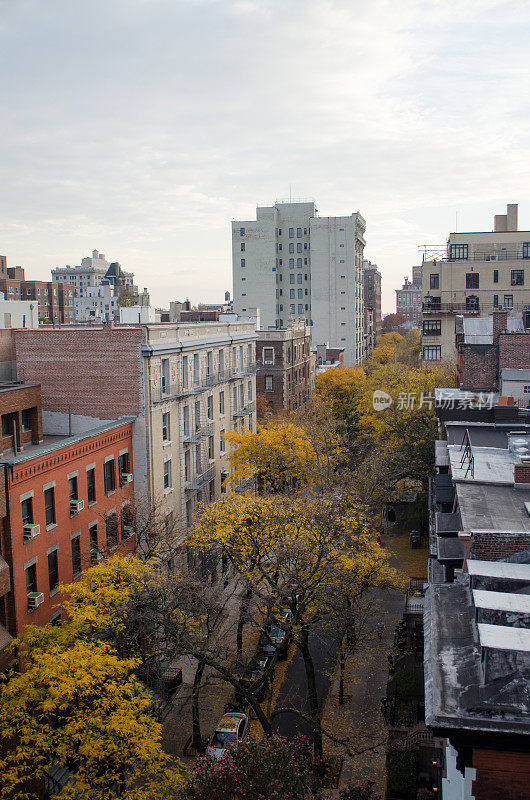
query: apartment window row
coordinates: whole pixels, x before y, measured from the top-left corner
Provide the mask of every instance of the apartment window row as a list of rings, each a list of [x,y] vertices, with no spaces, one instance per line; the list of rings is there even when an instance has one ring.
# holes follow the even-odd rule
[[[424,320],[423,323],[423,336],[437,336],[441,335],[441,320]]]
[[[202,377],[213,377],[218,374],[221,378],[227,374],[229,369],[243,369],[253,363],[253,348],[251,343],[245,346],[241,345],[216,351],[206,350],[199,353],[195,353],[191,356],[183,355],[180,365],[182,380],[182,387],[186,389],[192,386],[198,386]],[[170,390],[170,358],[162,358],[161,363],[161,388],[162,394],[168,394]]]
[[[89,555],[84,564],[81,542],[82,532],[78,531],[70,537],[70,551],[71,575],[74,580],[83,572],[83,567],[87,568],[97,563],[103,556],[104,550],[111,551],[118,546],[120,531],[122,542],[127,540],[134,534],[134,519],[131,505],[127,504],[122,507],[119,517],[117,512],[113,512],[106,517],[105,524],[105,546],[100,548],[100,544],[98,536],[98,527],[101,523],[95,521],[88,526],[88,533]],[[29,612],[38,606],[36,595],[43,594],[45,587],[38,585],[37,568],[38,558],[34,558],[25,568],[25,578]],[[50,597],[56,594],[61,579],[59,565],[59,545],[55,545],[47,550],[48,592]],[[66,583],[71,579],[69,572],[61,578]]]
[[[29,541],[38,533],[40,527],[34,522],[34,495],[21,499],[21,511],[24,540]],[[79,484],[79,473],[68,476],[68,488],[69,510],[71,518],[84,509],[84,499],[80,499]],[[56,501],[55,492],[56,484],[54,480],[53,485],[46,485],[43,491],[45,524],[47,528],[56,524]],[[104,484],[105,494],[109,495],[116,490],[116,463],[114,457],[104,462]],[[86,470],[86,482],[87,500],[89,505],[96,502],[96,467],[91,467]],[[127,451],[119,456],[118,462],[120,485],[127,483],[131,477],[129,455]]]
[[[441,345],[424,345],[422,351],[422,358],[426,361],[430,361],[441,360]]]

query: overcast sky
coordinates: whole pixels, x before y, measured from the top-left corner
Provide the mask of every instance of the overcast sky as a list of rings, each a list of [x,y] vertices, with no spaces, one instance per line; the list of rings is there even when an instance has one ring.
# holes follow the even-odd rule
[[[0,251],[11,265],[22,264],[34,278],[48,279],[50,267],[78,263],[95,248],[135,272],[139,286],[149,286],[155,304],[167,306],[170,299],[218,301],[231,286],[230,219],[254,217],[255,207],[289,196],[315,199],[322,216],[361,212],[367,221],[365,257],[379,264],[383,277],[383,311],[395,310],[394,291],[419,258],[417,246],[442,244],[458,218],[458,230],[490,230],[494,213],[504,213],[506,202],[518,202],[520,226],[530,230],[529,86],[529,2],[485,0],[367,0],[5,0],[0,0],[1,112]]]

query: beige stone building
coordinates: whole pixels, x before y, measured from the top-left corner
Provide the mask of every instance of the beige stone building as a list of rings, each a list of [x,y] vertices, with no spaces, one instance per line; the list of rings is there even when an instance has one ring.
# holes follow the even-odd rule
[[[455,361],[455,315],[479,315],[486,316],[495,309],[503,308],[520,312],[530,311],[530,231],[518,231],[518,204],[509,204],[505,215],[494,215],[494,231],[450,233],[445,251],[429,251],[423,261],[422,303],[422,358],[427,361]]]

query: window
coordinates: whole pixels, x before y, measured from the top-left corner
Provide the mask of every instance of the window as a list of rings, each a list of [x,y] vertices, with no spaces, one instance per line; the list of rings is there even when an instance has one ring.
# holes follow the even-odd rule
[[[504,307],[507,309],[512,309],[513,307],[513,295],[504,295]]]
[[[302,253],[302,243],[297,243],[297,253]]]
[[[36,563],[34,563],[25,568],[26,588],[27,594],[38,591],[37,586]]]
[[[95,472],[95,468],[91,468],[86,471],[87,477],[87,489],[88,503],[94,503],[96,500],[96,491]]]
[[[425,320],[423,323],[423,335],[430,336],[441,335],[441,320]]]
[[[207,399],[207,417],[209,421],[213,420],[213,395],[209,395]]]
[[[196,352],[193,357],[193,376],[194,384],[196,387],[199,383],[199,356]]]
[[[164,490],[171,489],[171,459],[166,460],[164,463],[163,482]]]
[[[430,274],[430,289],[438,289],[439,287],[439,274]]]
[[[479,289],[479,273],[466,273],[466,289]]]
[[[117,547],[118,541],[118,519],[116,513],[112,513],[107,516],[106,521],[106,546],[109,551]]]
[[[294,238],[294,228],[289,228],[289,238]]]
[[[219,353],[219,377],[222,378],[224,377],[224,350],[220,348]]]
[[[162,416],[162,438],[164,442],[168,442],[170,439],[170,412],[164,412]],[[187,407],[186,408],[187,411]]]
[[[294,243],[289,243],[289,253],[294,253]]]
[[[213,460],[215,455],[214,446],[214,436],[209,436],[208,439],[208,456],[209,460]]]
[[[161,359],[161,388],[163,395],[169,391],[169,359]]]
[[[225,411],[224,391],[220,391],[219,396],[219,411],[220,415],[224,415]]]
[[[460,260],[468,258],[468,244],[450,244],[450,252],[449,256],[451,260]]]
[[[240,235],[243,236],[245,235],[245,229],[246,228],[242,227],[240,229]]]
[[[511,269],[511,286],[520,286],[524,285],[524,269]]]
[[[298,313],[303,313],[303,304],[298,304]]]
[[[69,500],[78,500],[78,491],[77,476],[74,476],[68,479],[69,491]]]
[[[88,528],[89,534],[90,558],[90,562],[91,566],[95,565],[98,562],[100,553],[98,546],[98,527],[97,522],[93,522]]]
[[[265,376],[265,390],[268,391],[273,391],[273,376]]]
[[[290,313],[293,314],[295,313],[295,304],[290,304]]]
[[[118,464],[119,473],[120,481],[120,485],[124,485],[126,481],[125,475],[131,474],[130,465],[130,461],[128,451],[119,455]]]
[[[121,534],[122,540],[127,540],[132,535],[134,531],[133,524],[133,516],[131,507],[128,503],[122,507],[121,512]]]
[[[274,364],[274,349],[271,347],[263,347],[262,351],[263,365],[270,365]],[[294,297],[294,290],[290,290],[292,291]]]
[[[207,355],[206,371],[207,377],[211,377],[213,374],[213,356],[212,351],[208,351],[206,355]]]
[[[55,514],[54,491],[54,487],[50,487],[44,491],[45,517],[46,522],[46,526],[55,524],[56,520]]]
[[[493,304],[494,308],[497,308],[499,304],[499,298],[498,294],[494,294],[493,297]]]
[[[299,227],[297,229],[297,238],[301,238],[302,236],[302,229],[303,228]]]
[[[81,572],[81,555],[80,538],[80,534],[76,534],[71,540],[72,566],[73,578],[77,577]]]
[[[56,549],[49,553],[47,558],[48,562],[48,566],[49,588],[50,594],[56,591],[59,582],[58,569],[58,564],[57,549]]]
[[[525,394],[530,393],[530,385],[524,385],[523,390],[523,391]]]
[[[115,462],[113,458],[104,463],[104,486],[105,492],[107,495],[116,490],[116,485]]]
[[[219,448],[221,453],[226,451],[225,450],[225,437],[224,439],[225,434],[225,430],[223,428],[220,432],[220,437]]]
[[[441,360],[441,345],[424,345],[423,348],[423,360],[430,361],[437,360]]]
[[[294,258],[290,258],[289,261],[289,268],[292,269],[294,268]]]
[[[229,476],[228,473],[227,473],[222,472],[220,477],[221,479],[221,492],[222,494],[226,493],[226,482]]]
[[[247,387],[247,391],[248,401],[251,402],[252,400],[252,382],[250,381],[248,381]]]
[[[300,268],[302,267],[302,258],[297,258],[297,267]]]
[[[198,475],[202,472],[201,461],[201,447],[202,446],[198,445],[195,448],[195,470]]]
[[[188,356],[183,356],[182,361],[182,380],[183,388],[188,388],[188,370],[189,372],[188,363]]]
[[[294,299],[295,297],[295,291],[296,290],[292,289],[290,291],[290,299]]]
[[[530,258],[530,242],[523,242],[522,249],[522,257],[525,258]]]
[[[245,252],[245,242],[241,242],[241,252]]]
[[[499,273],[498,269],[494,269],[493,272],[493,281],[494,283],[498,283],[499,277]]]
[[[11,422],[9,414],[5,414],[1,416],[2,430],[2,436],[6,437],[12,435],[12,429]]]
[[[186,482],[189,482],[191,477],[190,472],[191,471],[190,464],[190,451],[186,450],[184,455],[185,479]]]
[[[31,426],[30,417],[31,410],[29,409],[24,409],[21,413],[22,428],[25,430],[29,430]]]
[[[241,258],[241,268],[245,268],[246,264],[245,258]]]
[[[297,275],[297,282],[298,284],[302,284],[303,278],[301,273],[300,273],[298,274]]]

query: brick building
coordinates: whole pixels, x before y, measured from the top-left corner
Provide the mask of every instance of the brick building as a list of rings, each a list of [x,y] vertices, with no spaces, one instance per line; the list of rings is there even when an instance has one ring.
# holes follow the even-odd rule
[[[413,323],[414,326],[420,327],[422,320],[422,289],[421,266],[413,266],[413,282],[411,283],[408,277],[405,277],[404,282],[401,288],[396,290],[396,313],[400,314],[405,318],[405,322]]]
[[[507,310],[499,310],[486,317],[456,317],[457,366],[457,377],[460,388],[474,390],[485,390],[498,391],[501,387],[501,371],[508,368],[523,370],[530,368],[530,330],[524,328],[523,320],[519,317],[508,316]]]
[[[273,413],[294,410],[303,407],[309,397],[314,380],[311,367],[311,340],[310,329],[304,320],[292,321],[288,329],[272,329],[258,331],[258,340],[256,344],[257,363],[256,389],[258,397],[262,398]]]
[[[13,330],[18,368],[27,380],[41,381],[47,429],[63,424],[70,410],[73,432],[80,432],[99,423],[125,415],[134,416],[133,437],[136,466],[135,487],[137,500],[148,503],[167,519],[167,524],[184,529],[191,524],[198,502],[216,501],[226,489],[225,480],[230,471],[224,434],[230,430],[255,429],[256,409],[255,354],[255,322],[248,320],[238,320],[235,316],[228,321],[196,323],[113,326],[67,326],[61,329],[41,328],[35,331]]]
[[[3,453],[0,459],[0,665],[5,666],[5,649],[13,637],[20,634],[27,624],[44,624],[60,616],[58,584],[70,582],[107,552],[131,550],[135,542],[133,527],[133,484],[132,417],[116,420],[76,435],[44,435],[39,385],[18,384],[0,388],[0,405]]]
[[[373,264],[367,260],[363,260],[364,291],[365,327],[364,334],[368,352],[371,352],[382,332],[381,297],[381,283],[382,277],[377,265]],[[365,313],[370,310],[372,313]]]
[[[48,282],[29,280],[25,279],[24,269],[20,267],[8,267],[4,256],[4,268],[0,265],[0,292],[3,292],[6,300],[15,300],[34,301],[38,303],[38,315],[40,319],[44,319],[50,322],[62,323],[70,323],[75,321],[74,289],[66,284],[54,282]]]

